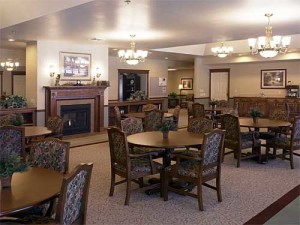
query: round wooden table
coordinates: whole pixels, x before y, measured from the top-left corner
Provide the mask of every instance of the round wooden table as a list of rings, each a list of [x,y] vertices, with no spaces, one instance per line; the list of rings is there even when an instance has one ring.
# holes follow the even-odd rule
[[[134,117],[144,119],[145,117],[145,112],[138,112],[134,113],[130,113],[123,115],[126,117]],[[173,114],[171,113],[164,113],[164,118],[168,118],[173,117]]]
[[[257,123],[254,123],[253,119],[252,118],[244,117],[240,117],[239,120],[240,123],[240,127],[244,127],[255,128],[255,130],[259,130],[261,128],[277,128],[287,127],[291,126],[291,123],[287,121],[276,120],[272,120],[267,118],[259,118]]]
[[[44,136],[52,133],[53,132],[46,127],[40,126],[25,126],[25,138],[32,138],[42,136]]]
[[[58,196],[62,185],[63,174],[56,171],[37,167],[34,167],[23,173],[14,173],[12,179],[12,183],[11,188],[0,189],[0,211],[0,216],[6,216],[19,211],[24,210],[36,205],[54,198]]]

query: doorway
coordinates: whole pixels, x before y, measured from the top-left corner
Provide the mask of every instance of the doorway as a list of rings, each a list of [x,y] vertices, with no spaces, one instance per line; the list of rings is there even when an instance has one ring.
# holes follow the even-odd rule
[[[229,87],[230,73],[230,69],[211,69],[210,72],[210,99],[219,100],[224,100],[228,101],[229,99]]]

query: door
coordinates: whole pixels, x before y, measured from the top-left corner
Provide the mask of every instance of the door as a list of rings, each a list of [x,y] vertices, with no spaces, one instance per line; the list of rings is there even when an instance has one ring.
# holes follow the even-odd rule
[[[210,72],[210,99],[219,100],[227,100],[228,102],[229,96],[229,80],[230,70],[228,69],[211,69]]]

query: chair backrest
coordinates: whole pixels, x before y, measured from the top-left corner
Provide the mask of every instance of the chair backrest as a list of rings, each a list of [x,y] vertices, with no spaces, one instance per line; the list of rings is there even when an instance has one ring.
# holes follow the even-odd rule
[[[25,128],[23,127],[9,126],[1,126],[0,129],[0,155],[1,157],[7,155],[15,154],[20,156],[24,158],[25,156]]]
[[[198,118],[194,118],[189,120],[189,122],[187,130],[188,132],[197,133],[207,133],[212,131],[213,129],[213,121],[209,119],[202,117]]]
[[[144,129],[146,131],[156,131],[157,129],[156,127],[160,124],[162,123],[164,114],[161,110],[155,109],[156,110],[149,111],[145,111]]]
[[[224,107],[228,107],[229,106],[229,102],[226,100],[221,100],[217,101],[217,106]]]
[[[220,169],[221,159],[221,153],[223,149],[224,143],[225,132],[221,130],[217,129],[215,129],[215,130],[207,134],[205,134],[203,142],[201,149],[201,164],[200,171],[202,171],[198,174],[202,175],[203,174],[203,170],[209,169],[215,167],[219,167]]]
[[[287,121],[289,120],[289,116],[288,111],[280,109],[274,109],[271,113],[269,117],[271,118],[269,119],[278,120],[282,120]]]
[[[0,117],[0,126],[6,126],[13,125],[11,121],[11,114],[7,114],[9,115],[4,115]]]
[[[193,102],[188,102],[187,105],[188,118],[192,118],[194,113],[193,112]]]
[[[187,94],[186,97],[186,101],[187,101],[190,102],[188,101],[193,102],[194,100],[194,94]]]
[[[300,148],[300,116],[296,116],[293,121],[293,124],[291,136],[291,149],[295,150],[299,150]]]
[[[119,128],[121,128],[121,114],[120,110],[118,106],[116,106],[114,107],[115,119],[115,126]]]
[[[179,117],[181,108],[180,107],[178,104],[174,109],[173,114],[173,120],[177,128],[178,128]]]
[[[130,165],[130,160],[128,160],[129,150],[127,141],[125,133],[119,129],[114,127],[107,129],[109,141],[110,151],[111,164],[111,168],[113,168],[117,166],[124,169],[124,170],[129,171]]]
[[[87,164],[81,164],[77,166],[74,170],[63,179],[62,185],[59,198],[56,212],[55,221],[58,224],[66,225],[75,224],[86,224],[86,217],[88,198],[89,188],[91,176],[93,166],[92,162]]]
[[[145,104],[147,105],[143,105],[142,110],[143,112],[148,111],[155,110],[153,109],[158,109],[157,105],[151,104]]]
[[[121,125],[122,131],[129,135],[137,133],[143,132],[143,124],[142,119],[133,117],[129,117],[121,121]]]
[[[63,120],[60,116],[56,115],[54,116],[52,116],[48,117],[46,127],[47,125],[47,128],[51,130],[53,135],[62,135],[63,129]]]
[[[70,143],[65,141],[62,141],[58,139],[54,138],[47,138],[43,140],[33,141],[32,141],[31,145],[31,149],[30,160],[32,165],[35,166],[50,169],[61,172],[61,173],[65,173],[68,171],[69,159],[69,155]]]
[[[225,134],[225,138],[227,142],[229,140],[232,141],[237,142],[239,145],[240,141],[240,129],[239,118],[236,116],[229,114],[225,114],[221,116],[221,129],[222,129],[226,130]]]
[[[194,103],[193,106],[193,118],[205,117],[205,115],[204,104],[196,103]]]

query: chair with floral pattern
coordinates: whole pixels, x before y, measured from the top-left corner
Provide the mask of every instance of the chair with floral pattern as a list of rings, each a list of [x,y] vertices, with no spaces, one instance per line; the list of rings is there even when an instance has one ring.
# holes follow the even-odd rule
[[[49,137],[50,137],[62,139],[63,135],[63,120],[60,116],[57,115],[53,116],[48,117],[46,125],[47,128],[53,132],[49,135],[46,136]]]
[[[194,103],[192,107],[193,107],[193,118],[205,117],[206,115],[205,116],[204,104],[196,103]]]
[[[49,217],[28,215],[22,218],[12,221],[16,223],[27,224],[61,224],[66,225],[77,224],[81,224],[85,225],[87,216],[86,214],[87,208],[89,188],[91,176],[93,165],[92,163],[84,164],[82,163],[75,168],[71,173],[66,175],[63,179],[62,184],[55,215],[55,220]]]
[[[114,108],[115,122],[115,126],[119,128],[121,128],[121,114],[120,110],[118,106],[115,106]]]
[[[202,185],[208,187],[217,191],[218,202],[222,202],[221,187],[221,156],[223,148],[224,140],[224,131],[223,131],[217,129],[205,135],[201,149],[198,153],[198,157],[192,156],[176,155],[177,162],[173,165],[169,166],[164,170],[163,183],[163,196],[165,201],[169,200],[168,199],[168,192],[171,191],[182,195],[186,195],[197,198],[198,202],[199,210],[203,211],[202,190]],[[197,186],[197,194],[192,193],[188,187],[181,189],[176,189],[169,185],[169,178],[177,178],[184,181],[189,182],[191,187]],[[216,180],[216,186],[206,183],[212,180]]]
[[[144,129],[146,131],[155,131],[157,130],[157,126],[162,123],[164,114],[161,110],[156,109],[149,111],[145,111]]]
[[[225,137],[224,147],[225,147],[223,152],[222,161],[224,160],[224,156],[233,152],[236,159],[237,157],[237,167],[240,167],[240,161],[243,159],[258,157],[258,161],[261,162],[261,144],[255,132],[250,131],[248,132],[241,132],[240,127],[239,118],[233,115],[229,114],[225,114],[221,116],[221,129],[226,130]],[[251,148],[253,151],[246,153],[241,152],[248,149]],[[234,151],[226,152],[225,154],[225,148],[231,149]]]
[[[9,126],[1,126],[0,129],[0,156],[15,154],[20,155],[24,160],[25,158],[25,128],[23,127]]]
[[[156,153],[151,152],[140,154],[130,154],[128,145],[125,133],[117,128],[113,127],[107,129],[108,133],[110,150],[111,166],[111,184],[109,196],[113,196],[115,185],[117,185],[126,182],[127,184],[125,203],[125,206],[129,204],[131,189],[131,183],[132,181],[140,185],[138,186],[143,188],[143,177],[158,173],[162,171],[163,165],[152,160],[152,155]],[[115,181],[116,175],[117,175],[125,179],[117,182]],[[151,186],[157,186],[161,184],[155,184]]]
[[[293,155],[295,155],[300,156],[299,154],[292,152],[295,150],[300,150],[300,116],[296,116],[293,121],[293,125],[291,129],[291,133],[290,137],[285,135],[279,136],[277,136],[272,139],[267,139],[266,146],[267,146],[266,150],[267,154],[268,155],[270,148],[274,148],[275,154],[278,149],[282,149],[282,154],[276,156],[281,158],[284,160],[289,160],[290,162],[291,169],[294,169]]]
[[[180,111],[181,109],[179,105],[178,105],[174,108],[173,115],[173,119],[174,123],[176,126],[176,131],[178,128],[179,119]]]
[[[147,105],[143,105],[142,110],[143,112],[148,111],[155,110],[153,109],[158,109],[157,105],[153,104],[145,104]]]

